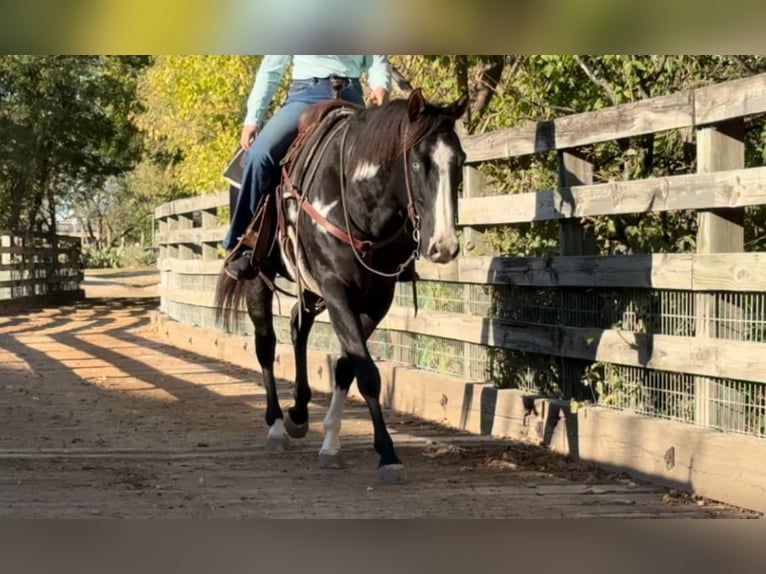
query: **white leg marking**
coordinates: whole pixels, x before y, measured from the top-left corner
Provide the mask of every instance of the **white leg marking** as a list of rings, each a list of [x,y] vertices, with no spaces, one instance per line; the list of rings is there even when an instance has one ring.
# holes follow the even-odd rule
[[[268,434],[268,438],[278,438],[280,439],[287,434],[284,425],[284,420],[280,418],[276,419],[269,429]]]
[[[320,450],[320,454],[333,455],[337,454],[341,448],[339,437],[342,416],[345,405],[347,395],[347,391],[343,391],[336,386],[334,389],[330,405],[324,419],[325,436],[322,446]]]
[[[367,162],[363,162],[356,168],[351,178],[352,181],[357,182],[368,180],[373,178],[377,175],[380,166],[378,165]]]

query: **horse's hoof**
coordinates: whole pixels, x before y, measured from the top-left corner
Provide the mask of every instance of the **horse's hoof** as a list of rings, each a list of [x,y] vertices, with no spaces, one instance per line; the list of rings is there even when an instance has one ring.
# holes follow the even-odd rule
[[[345,464],[342,452],[331,453],[321,452],[320,450],[319,457],[319,466],[323,469],[341,469],[345,468]]]
[[[284,423],[285,429],[289,436],[296,439],[305,437],[308,431],[309,427],[308,421],[301,424],[294,423],[288,410],[284,419]]]
[[[266,446],[267,452],[272,453],[284,452],[289,449],[290,445],[290,440],[287,434],[280,435],[282,436],[276,435],[267,437],[267,442]]]
[[[403,464],[390,464],[379,467],[378,471],[379,479],[382,484],[390,485],[405,484],[408,480],[406,471]]]

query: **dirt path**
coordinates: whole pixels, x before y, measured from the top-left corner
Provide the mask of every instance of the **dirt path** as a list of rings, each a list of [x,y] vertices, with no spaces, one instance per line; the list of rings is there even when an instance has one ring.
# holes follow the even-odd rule
[[[0,517],[648,517],[748,517],[757,515],[707,501],[696,501],[661,488],[633,482],[625,476],[611,476],[536,447],[463,434],[391,412],[386,416],[411,480],[406,486],[386,487],[377,485],[369,419],[365,407],[355,402],[348,407],[341,432],[348,468],[340,471],[318,470],[317,458],[327,397],[317,396],[312,403],[310,433],[288,452],[271,456],[265,452],[264,394],[252,372],[165,346],[154,337],[147,314],[158,305],[147,282],[143,298],[121,299],[101,298],[66,307],[0,316]],[[130,281],[147,280],[144,276],[86,283],[88,295],[120,294]],[[292,391],[286,382],[279,387],[286,401]]]

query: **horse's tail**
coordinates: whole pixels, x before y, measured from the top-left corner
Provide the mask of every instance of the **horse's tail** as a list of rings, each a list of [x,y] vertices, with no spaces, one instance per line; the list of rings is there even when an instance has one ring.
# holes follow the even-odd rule
[[[245,293],[245,281],[237,281],[228,276],[222,269],[219,275],[216,288],[214,301],[216,321],[223,326],[225,330],[230,331],[232,327],[238,327],[239,323],[239,312]]]

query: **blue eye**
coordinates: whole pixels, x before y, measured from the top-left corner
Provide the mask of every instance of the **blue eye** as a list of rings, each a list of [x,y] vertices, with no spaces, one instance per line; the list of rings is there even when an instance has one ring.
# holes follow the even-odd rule
[[[416,160],[415,160],[411,162],[411,167],[413,171],[418,171],[421,169],[422,165],[420,161]]]

